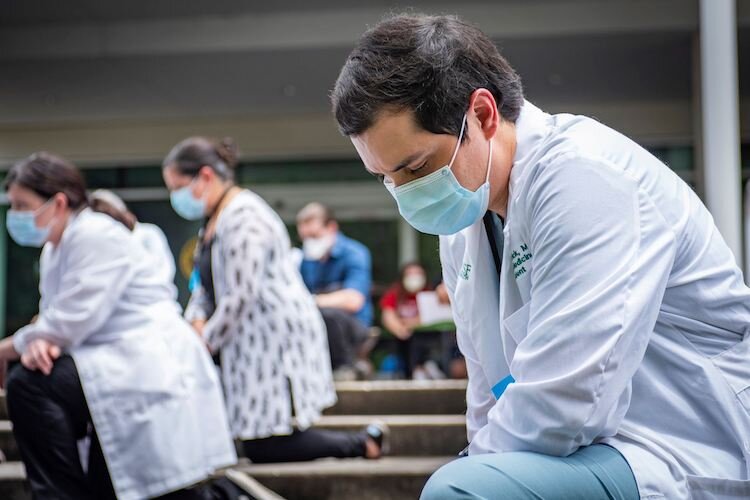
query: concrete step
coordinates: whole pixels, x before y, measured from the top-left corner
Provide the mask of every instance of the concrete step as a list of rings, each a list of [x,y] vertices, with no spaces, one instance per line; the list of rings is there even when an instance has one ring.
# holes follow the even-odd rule
[[[412,415],[406,416],[396,415],[360,415],[358,416],[323,416],[316,426],[325,429],[348,431],[360,431],[373,421],[382,421],[390,427],[390,456],[439,456],[456,454],[466,446],[465,416],[459,415]],[[0,421],[0,448],[8,460],[21,460],[12,432],[12,424],[8,421]]]
[[[386,423],[390,429],[390,456],[446,456],[455,455],[467,445],[465,419],[464,415],[390,415],[372,416],[368,415],[346,416],[323,416],[315,427],[335,430],[354,431],[360,430],[370,423],[377,420]]]
[[[390,457],[379,460],[349,459],[342,460],[328,459],[300,463],[247,465],[238,467],[268,488],[274,491],[288,500],[308,499],[325,500],[372,500],[417,499],[427,479],[438,468],[455,457]]]
[[[332,415],[393,415],[450,414],[456,415],[466,413],[466,380],[374,380],[361,382],[336,382],[336,389],[339,399],[338,403],[325,413]],[[0,420],[8,420],[8,412],[5,402],[5,391],[0,391]]]
[[[333,415],[432,414],[464,414],[466,410],[465,398],[466,380],[442,380],[440,381],[368,381],[336,382],[338,403],[325,413]],[[4,391],[0,391],[0,420],[8,420]]]
[[[21,462],[8,462],[0,464],[0,499],[7,500],[31,500],[31,494],[30,489],[26,480],[25,468]]]
[[[340,382],[336,384],[338,403],[325,412],[330,415],[399,415],[444,414],[458,415],[466,413],[465,393],[467,384],[465,380],[444,380],[440,381],[370,381]]]
[[[25,469],[22,463],[18,462],[7,462],[0,465],[0,499],[5,500],[31,500],[31,492],[26,477]],[[242,471],[229,469],[219,472],[216,477],[225,475],[237,485],[253,496],[256,500],[286,500],[281,496],[272,491]]]
[[[417,499],[428,477],[438,468],[455,457],[390,457],[378,460],[348,459],[341,460],[329,459],[301,463],[246,465],[238,465],[237,469],[273,492],[266,491],[264,498],[277,498],[276,495],[288,500],[314,499],[319,500],[372,500]],[[4,500],[30,500],[31,496],[23,465],[19,462],[0,463],[0,498]]]
[[[20,460],[17,444],[12,433],[12,423],[6,420],[0,420],[0,451],[2,451],[7,460]],[[4,498],[1,495],[0,498]]]

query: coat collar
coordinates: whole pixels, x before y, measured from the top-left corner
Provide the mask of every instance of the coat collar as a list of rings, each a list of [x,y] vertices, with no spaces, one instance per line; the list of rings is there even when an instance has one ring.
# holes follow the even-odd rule
[[[509,192],[512,197],[516,187],[524,176],[527,166],[534,161],[538,148],[548,135],[553,125],[553,116],[546,113],[528,101],[524,101],[520,114],[515,124],[516,130],[516,148],[509,183]]]
[[[45,243],[45,248],[49,246],[49,251],[53,251],[62,246],[71,238],[79,221],[85,221],[88,216],[94,213],[90,208],[86,207],[78,211],[71,213],[67,221],[60,240],[56,246],[49,243]]]

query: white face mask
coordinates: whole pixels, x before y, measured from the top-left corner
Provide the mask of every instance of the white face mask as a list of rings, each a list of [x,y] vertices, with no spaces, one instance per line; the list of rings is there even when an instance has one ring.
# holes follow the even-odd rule
[[[303,252],[307,260],[321,260],[332,248],[335,242],[335,233],[317,238],[308,238],[303,241]]]
[[[413,274],[404,276],[403,283],[404,289],[408,292],[412,294],[422,291],[424,289],[426,282],[426,277],[421,274]]]

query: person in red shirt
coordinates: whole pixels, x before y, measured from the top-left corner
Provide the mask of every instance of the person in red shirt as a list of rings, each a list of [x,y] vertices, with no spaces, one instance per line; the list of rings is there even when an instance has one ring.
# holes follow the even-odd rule
[[[384,327],[399,339],[404,341],[410,339],[414,328],[420,325],[420,320],[416,296],[419,292],[428,290],[427,284],[426,271],[419,263],[408,263],[401,268],[399,281],[393,284],[381,298],[380,305],[382,312],[382,323]]]
[[[421,364],[415,367],[411,366],[411,351],[417,347],[413,345],[412,338],[413,330],[421,324],[416,297],[419,292],[429,290],[425,269],[421,264],[415,262],[406,264],[401,268],[398,282],[394,283],[386,292],[380,300],[380,307],[382,311],[381,319],[383,327],[389,331],[399,340],[401,354],[405,361],[407,378],[433,378]],[[440,378],[444,377],[443,373],[439,373]]]

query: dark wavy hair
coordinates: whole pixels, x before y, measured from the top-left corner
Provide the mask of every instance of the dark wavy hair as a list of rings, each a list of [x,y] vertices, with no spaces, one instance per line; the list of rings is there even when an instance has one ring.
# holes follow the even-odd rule
[[[472,92],[480,88],[488,89],[493,95],[503,118],[515,123],[524,100],[521,78],[501,55],[492,40],[476,27],[454,16],[398,15],[383,21],[364,33],[344,64],[331,95],[333,112],[342,134],[347,136],[361,134],[373,125],[379,113],[385,110],[399,111],[410,110],[414,112],[418,125],[430,132],[458,135]]]
[[[85,181],[79,169],[63,158],[46,152],[37,152],[18,162],[11,168],[5,180],[5,191],[15,184],[25,188],[35,193],[44,199],[49,200],[58,193],[64,193],[68,200],[68,205],[71,209],[76,210],[89,205]]]
[[[226,137],[220,140],[203,137],[197,136],[185,139],[173,147],[163,161],[163,168],[174,166],[181,174],[195,177],[203,166],[208,166],[214,170],[220,178],[227,180],[234,180],[234,171],[238,164],[239,150],[233,139]]]

